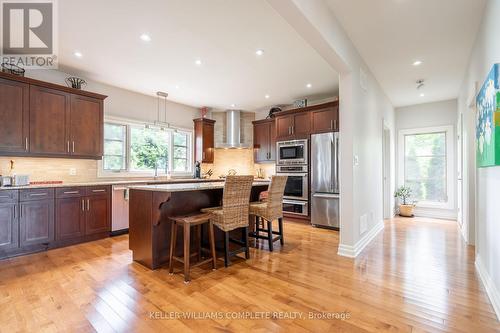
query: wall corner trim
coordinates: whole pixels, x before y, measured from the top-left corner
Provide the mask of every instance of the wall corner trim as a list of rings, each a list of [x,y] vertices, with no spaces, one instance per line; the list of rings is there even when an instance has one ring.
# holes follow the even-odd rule
[[[339,244],[338,255],[351,258],[356,258],[366,247],[384,228],[384,223],[385,222],[381,221],[376,225],[368,232],[353,246],[346,245],[342,244]]]
[[[476,255],[475,266],[477,272],[484,287],[499,321],[500,321],[500,292],[496,288],[496,287],[493,283],[493,281],[483,265],[480,256]]]

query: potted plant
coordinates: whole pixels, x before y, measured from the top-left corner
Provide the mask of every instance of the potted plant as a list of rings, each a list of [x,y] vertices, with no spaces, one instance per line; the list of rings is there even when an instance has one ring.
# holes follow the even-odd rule
[[[409,203],[407,202],[410,197],[411,197],[412,193],[412,189],[406,186],[400,186],[395,193],[395,197],[398,198],[400,203],[399,208],[399,215],[401,216],[408,217],[412,217],[414,216],[414,212],[415,204],[413,203]]]

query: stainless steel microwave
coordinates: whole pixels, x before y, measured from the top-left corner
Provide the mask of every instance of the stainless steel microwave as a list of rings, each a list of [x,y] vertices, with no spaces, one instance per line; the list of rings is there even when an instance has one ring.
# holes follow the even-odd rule
[[[300,164],[305,165],[308,161],[308,140],[304,139],[304,140],[281,141],[277,143],[277,165],[295,165]]]

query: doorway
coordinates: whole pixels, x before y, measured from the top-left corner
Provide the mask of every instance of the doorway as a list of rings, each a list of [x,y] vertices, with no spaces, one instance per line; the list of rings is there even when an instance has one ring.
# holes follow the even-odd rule
[[[383,128],[383,145],[382,149],[383,163],[383,213],[384,219],[392,218],[393,216],[391,204],[392,193],[391,188],[391,131],[384,123]]]

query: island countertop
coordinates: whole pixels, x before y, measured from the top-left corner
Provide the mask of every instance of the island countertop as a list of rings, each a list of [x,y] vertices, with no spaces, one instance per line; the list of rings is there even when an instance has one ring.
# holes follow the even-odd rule
[[[129,247],[132,252],[133,260],[151,269],[155,269],[167,264],[171,238],[171,217],[198,213],[203,208],[220,206],[222,202],[224,182],[200,182],[196,183],[143,185],[136,185],[130,186],[129,213]],[[258,201],[260,193],[267,190],[270,182],[263,180],[256,180],[253,184],[249,202]],[[215,241],[222,247],[224,233],[215,228]],[[175,245],[176,249],[182,249],[182,238],[180,235]],[[231,237],[241,237],[241,230],[234,230]],[[204,230],[201,237],[207,243],[208,232]],[[192,246],[196,243],[193,232]],[[177,231],[182,235],[182,230]]]
[[[199,191],[203,190],[224,189],[224,182],[205,182],[191,183],[169,184],[147,185],[141,185],[129,186],[129,190],[137,190],[159,192],[176,192]],[[263,186],[268,185],[271,181],[262,180],[254,181],[253,186]]]

